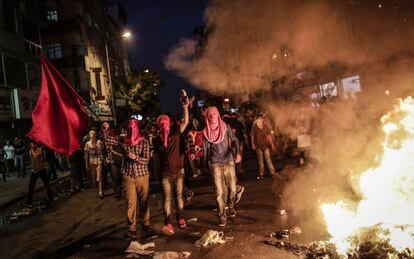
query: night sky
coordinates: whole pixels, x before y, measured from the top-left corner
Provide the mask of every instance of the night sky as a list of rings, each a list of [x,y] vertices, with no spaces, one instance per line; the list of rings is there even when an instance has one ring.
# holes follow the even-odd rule
[[[161,98],[162,108],[164,112],[176,113],[181,111],[179,100],[179,92],[181,88],[188,89],[191,93],[193,90],[189,84],[164,68],[164,59],[172,47],[182,38],[191,37],[194,29],[203,24],[203,14],[208,2],[207,0],[120,0],[121,5],[124,7],[128,15],[128,22],[130,29],[133,33],[133,37],[129,40],[130,58],[133,68],[137,69],[148,68],[161,74],[166,83],[161,93]]]

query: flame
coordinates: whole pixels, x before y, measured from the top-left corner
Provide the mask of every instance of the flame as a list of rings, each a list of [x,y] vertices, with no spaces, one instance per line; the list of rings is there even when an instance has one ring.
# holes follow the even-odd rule
[[[367,228],[379,227],[381,231],[376,232],[375,238],[386,242],[399,252],[408,249],[413,252],[414,246],[414,120],[414,101],[411,96],[399,101],[393,110],[381,118],[382,128],[385,134],[385,138],[382,144],[384,152],[377,159],[377,166],[366,171],[361,174],[359,185],[362,194],[362,198],[353,210],[343,200],[333,204],[322,204],[321,207],[329,233],[332,237],[331,242],[335,244],[338,253],[344,256],[354,248],[353,237],[360,235],[363,230]]]

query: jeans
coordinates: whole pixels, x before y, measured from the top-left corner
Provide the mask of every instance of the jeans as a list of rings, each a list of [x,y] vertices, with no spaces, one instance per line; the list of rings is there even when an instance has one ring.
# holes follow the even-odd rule
[[[197,174],[202,171],[200,170],[201,166],[201,158],[199,157],[197,157],[193,160],[188,159],[189,164],[193,175]]]
[[[23,154],[19,155],[15,155],[15,166],[18,173],[18,177],[22,176],[23,178],[25,175],[25,167],[24,158]]]
[[[123,184],[125,192],[127,203],[127,225],[130,231],[136,231],[137,225],[137,221],[136,217],[137,213],[137,204],[139,204],[139,215],[140,221],[144,226],[149,226],[150,222],[150,213],[148,204],[149,198],[149,175],[135,178],[129,176],[123,175]]]
[[[48,174],[49,181],[51,178],[52,180],[57,179],[57,175],[56,171],[57,161],[55,158],[48,160],[49,167]]]
[[[173,200],[175,197],[176,209],[176,219],[178,220],[182,218],[183,216],[184,201],[183,199],[184,177],[184,169],[182,169],[174,176],[169,176],[167,172],[164,175],[162,181],[164,200],[164,206],[165,224],[172,224],[172,220]]]
[[[12,158],[10,159],[6,159],[5,162],[6,166],[6,170],[7,174],[11,174],[14,170],[15,169],[14,166],[14,159]]]
[[[225,207],[228,199],[229,199],[228,204],[229,210],[234,208],[236,193],[236,184],[237,180],[235,170],[235,165],[233,161],[231,161],[225,164],[217,163],[211,164],[214,182],[216,193],[216,200],[219,212],[220,220],[226,220],[227,216],[226,215]],[[226,195],[227,188],[229,196]]]
[[[49,184],[49,180],[46,171],[46,169],[38,172],[32,172],[29,183],[29,191],[27,199],[27,203],[29,204],[33,204],[33,198],[35,185],[37,181],[38,178],[42,178],[40,179],[42,180],[47,192],[49,202],[53,202],[53,194],[51,188]]]
[[[264,168],[264,159],[265,159],[266,161],[267,166],[271,175],[275,175],[275,171],[272,160],[271,161],[270,150],[269,148],[260,149],[262,148],[257,148],[256,150],[257,158],[259,166],[259,175],[262,176],[264,175],[265,168]]]

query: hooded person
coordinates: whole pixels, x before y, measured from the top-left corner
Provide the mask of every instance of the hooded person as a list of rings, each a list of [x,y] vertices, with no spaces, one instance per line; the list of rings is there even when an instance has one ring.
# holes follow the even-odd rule
[[[139,218],[141,223],[142,231],[148,235],[152,235],[154,232],[150,226],[150,215],[148,203],[149,191],[149,177],[148,164],[150,159],[149,142],[143,137],[137,120],[131,119],[127,121],[125,130],[126,134],[124,143],[122,145],[124,150],[122,167],[121,171],[122,173],[123,185],[127,202],[127,225],[128,229],[125,235],[127,237],[136,238],[137,234],[137,205],[139,205]]]
[[[174,235],[175,233],[173,225],[173,217],[172,213],[173,209],[173,203],[174,197],[176,206],[175,210],[177,223],[180,228],[186,227],[186,221],[183,214],[184,204],[183,196],[184,184],[184,164],[185,146],[183,133],[189,122],[188,101],[183,104],[183,121],[180,123],[176,123],[172,124],[169,116],[165,115],[160,115],[157,119],[157,124],[159,128],[159,135],[154,141],[154,152],[156,152],[160,162],[160,170],[162,177],[164,211],[165,221],[161,232],[166,235]]]
[[[206,125],[203,130],[204,140],[203,146],[204,152],[204,159],[211,167],[216,194],[216,200],[220,217],[219,226],[225,226],[227,221],[227,216],[234,217],[237,215],[234,207],[236,200],[237,184],[236,186],[237,179],[235,171],[235,163],[240,162],[241,158],[239,147],[239,142],[231,129],[222,119],[217,108],[212,106],[205,109],[205,119]],[[228,216],[226,213],[226,204],[228,204]]]

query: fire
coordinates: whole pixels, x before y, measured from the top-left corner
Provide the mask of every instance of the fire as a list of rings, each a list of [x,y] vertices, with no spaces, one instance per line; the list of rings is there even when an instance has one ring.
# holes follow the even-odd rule
[[[359,185],[362,198],[355,208],[351,209],[345,202],[341,201],[334,204],[322,204],[321,208],[327,225],[328,231],[333,238],[329,241],[335,244],[338,253],[344,256],[357,250],[362,238],[368,238],[372,241],[384,242],[397,252],[408,251],[409,255],[414,257],[414,152],[414,98],[408,97],[404,100],[400,100],[393,110],[381,118],[382,128],[386,137],[383,142],[383,153],[377,157],[377,166],[366,171],[361,174]]]

